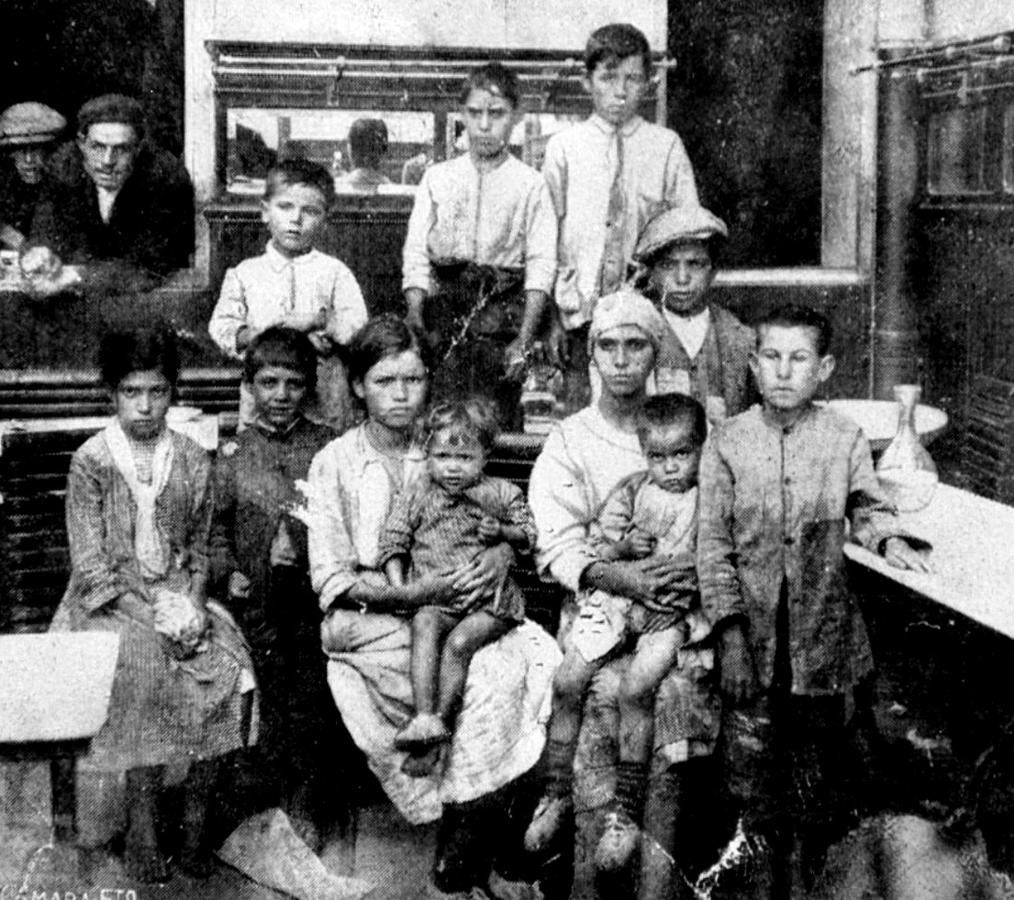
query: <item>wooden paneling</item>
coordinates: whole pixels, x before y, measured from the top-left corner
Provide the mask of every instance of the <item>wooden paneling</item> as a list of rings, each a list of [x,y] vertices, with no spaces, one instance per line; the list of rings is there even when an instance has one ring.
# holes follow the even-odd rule
[[[952,429],[932,450],[953,468],[955,481],[963,482],[962,459],[968,430],[970,405],[975,379],[981,376],[1014,383],[1014,206],[955,203],[922,207],[916,214],[918,257],[922,261],[916,285],[920,311],[920,328],[923,345],[922,379],[927,401],[944,408],[951,417]]]

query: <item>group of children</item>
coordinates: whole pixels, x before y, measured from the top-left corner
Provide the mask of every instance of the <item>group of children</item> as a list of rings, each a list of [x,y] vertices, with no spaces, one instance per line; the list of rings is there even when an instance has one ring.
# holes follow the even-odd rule
[[[645,400],[637,424],[644,470],[618,483],[591,524],[596,556],[605,561],[657,558],[665,562],[666,591],[631,598],[602,588],[583,591],[554,692],[545,793],[525,838],[530,850],[544,848],[569,812],[574,753],[586,689],[597,670],[633,642],[633,655],[621,691],[617,804],[596,856],[601,869],[615,869],[628,862],[639,840],[645,782],[653,746],[654,696],[661,682],[688,650],[713,655],[723,698],[730,764],[744,766],[751,810],[779,806],[798,759],[820,760],[820,753],[796,754],[792,746],[811,737],[805,724],[818,716],[826,743],[841,739],[850,691],[870,669],[870,654],[858,609],[844,588],[842,549],[847,533],[901,567],[926,568],[926,558],[894,526],[873,474],[869,448],[859,429],[812,401],[833,370],[827,320],[806,309],[783,308],[760,321],[750,365],[763,403],[712,428],[700,403],[682,394],[662,394]],[[395,740],[403,750],[438,748],[450,739],[471,656],[524,618],[523,596],[510,579],[492,595],[461,601],[437,577],[496,543],[529,554],[540,544],[530,509],[518,488],[483,473],[498,425],[517,425],[521,373],[541,329],[556,361],[565,366],[571,408],[588,403],[589,324],[598,299],[623,286],[643,227],[660,209],[698,206],[693,172],[678,135],[639,118],[638,109],[652,78],[648,43],[632,26],[610,25],[596,31],[587,44],[585,83],[595,109],[590,119],[551,138],[541,174],[517,161],[507,146],[520,112],[517,79],[496,62],[471,73],[460,94],[469,153],[429,169],[420,184],[405,240],[403,282],[408,318],[442,362],[431,370],[435,404],[422,427],[428,478],[396,500],[380,543],[380,562],[392,585],[433,578],[426,603],[412,610],[412,681],[416,712]],[[368,317],[361,293],[348,267],[314,249],[334,196],[331,176],[313,163],[280,162],[268,175],[262,214],[271,236],[265,253],[228,271],[209,329],[220,348],[237,357],[278,325],[305,334],[314,348],[320,420],[344,429],[352,417],[340,350]],[[242,423],[263,422],[269,405],[248,362],[241,412]],[[429,775],[439,756],[412,753],[409,774]],[[782,819],[756,814],[757,828],[778,831]]]
[[[521,162],[509,150],[510,135],[523,115],[519,82],[512,70],[494,61],[476,68],[467,77],[460,93],[461,112],[468,139],[467,154],[429,167],[418,187],[404,242],[402,283],[408,322],[423,334],[441,364],[434,369],[433,393],[445,399],[464,399],[477,393],[494,402],[503,427],[520,427],[520,386],[536,340],[543,335],[553,361],[565,367],[567,405],[576,410],[589,400],[587,328],[596,297],[612,292],[625,282],[638,238],[647,221],[661,209],[698,205],[693,170],[677,133],[641,119],[638,111],[652,81],[652,62],[647,38],[632,25],[610,24],[592,33],[585,52],[585,85],[594,109],[588,120],[550,137],[541,173]],[[311,335],[320,356],[319,418],[343,429],[352,414],[340,362],[341,349],[367,316],[362,295],[352,273],[341,262],[315,249],[334,198],[333,180],[323,167],[301,160],[282,160],[268,173],[261,213],[271,235],[265,253],[227,271],[208,331],[225,354],[238,358],[253,335],[271,325],[287,325]],[[249,420],[250,399],[244,394],[240,421]]]

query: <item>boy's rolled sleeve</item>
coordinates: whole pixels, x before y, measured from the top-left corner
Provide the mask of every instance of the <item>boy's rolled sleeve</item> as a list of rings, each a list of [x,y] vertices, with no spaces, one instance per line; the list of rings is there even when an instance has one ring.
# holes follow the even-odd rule
[[[242,284],[235,270],[231,268],[226,271],[218,299],[208,327],[209,335],[217,346],[225,353],[234,358],[241,358],[236,343],[237,334],[241,328],[248,325],[248,311]]]
[[[699,479],[700,492],[697,566],[702,608],[713,624],[717,625],[727,619],[746,615],[736,564],[736,551],[733,530],[734,483],[731,472],[721,453],[718,438],[720,430],[711,435],[705,444],[701,459]]]
[[[667,159],[665,173],[665,202],[670,207],[699,206],[699,200],[693,168],[682,141],[678,135],[674,135],[674,139]]]
[[[556,275],[557,237],[557,219],[552,197],[545,182],[541,181],[537,188],[529,194],[526,221],[525,250],[525,289],[541,291],[551,297]]]
[[[368,313],[361,289],[353,273],[343,265],[336,274],[331,299],[331,308],[328,316],[327,331],[330,337],[337,343],[344,346],[348,345],[352,337],[367,321]]]
[[[435,213],[430,188],[429,172],[426,172],[416,191],[413,207],[409,218],[403,252],[403,270],[402,287],[403,291],[413,288],[421,289],[428,294],[432,294],[432,279],[431,264],[427,248],[428,236],[435,223]]]

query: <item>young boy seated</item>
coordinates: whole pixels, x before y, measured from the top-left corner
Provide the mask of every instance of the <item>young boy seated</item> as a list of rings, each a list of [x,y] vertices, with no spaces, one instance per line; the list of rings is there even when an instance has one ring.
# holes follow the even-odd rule
[[[484,466],[496,436],[496,417],[490,405],[477,400],[440,403],[429,412],[424,427],[424,444],[427,455],[427,479],[396,497],[379,543],[378,561],[393,586],[403,586],[409,574],[415,581],[447,575],[471,562],[486,546],[506,542],[520,552],[531,552],[536,540],[534,521],[523,493],[509,481],[484,475]],[[464,689],[469,663],[476,652],[524,621],[524,599],[519,587],[509,577],[494,594],[469,605],[436,590],[412,614],[411,676],[416,714],[394,739],[398,749],[416,750],[450,741],[450,730]],[[418,754],[408,757],[406,775],[428,775],[438,760],[432,756],[420,762]]]
[[[210,567],[213,586],[234,615],[250,645],[261,696],[261,734],[254,751],[265,804],[280,803],[312,845],[315,832],[333,821],[337,797],[323,793],[332,764],[342,747],[338,717],[327,687],[319,634],[319,614],[308,576],[306,525],[292,512],[303,504],[295,482],[306,478],[312,457],[336,436],[329,427],[306,420],[302,411],[314,393],[318,359],[307,335],[286,327],[270,327],[254,337],[244,356],[244,382],[253,400],[253,422],[236,440],[222,446],[216,466],[215,507],[210,546]]]
[[[547,845],[571,807],[572,768],[586,689],[596,671],[630,640],[634,640],[633,657],[620,685],[619,757],[616,807],[607,813],[606,826],[596,852],[596,867],[613,871],[626,865],[639,842],[647,774],[653,746],[655,692],[685,646],[705,638],[710,630],[698,607],[695,561],[698,492],[696,475],[707,428],[704,408],[695,400],[678,393],[648,397],[639,416],[638,435],[647,468],[620,481],[607,498],[599,516],[595,547],[601,561],[667,557],[683,563],[667,594],[652,601],[635,601],[596,589],[579,598],[579,613],[554,684],[553,711],[549,726],[548,787],[525,837],[527,849],[535,851]]]
[[[723,724],[727,784],[741,806],[747,834],[764,838],[772,849],[772,896],[789,896],[791,836],[805,836],[804,860],[819,861],[832,829],[839,826],[852,690],[872,669],[871,650],[860,609],[846,587],[843,547],[847,537],[884,556],[892,566],[927,571],[926,543],[902,534],[874,474],[869,444],[857,425],[826,407],[813,404],[814,397],[833,372],[830,325],[822,315],[801,306],[783,306],[765,315],[757,325],[757,344],[751,365],[763,402],[715,427],[705,446],[700,471],[701,498],[698,561],[702,606],[716,629],[721,687],[726,706]]]
[[[698,198],[693,169],[678,133],[642,119],[638,112],[649,87],[653,71],[650,48],[645,35],[632,25],[613,23],[598,29],[589,36],[585,51],[585,88],[591,96],[593,113],[586,121],[553,135],[548,142],[542,172],[551,193],[559,222],[558,268],[554,291],[557,320],[552,343],[568,364],[565,372],[568,409],[575,411],[586,406],[590,397],[588,328],[597,299],[618,290],[624,283],[640,232],[660,207],[697,206]]]
[[[284,326],[308,334],[318,357],[316,408],[308,410],[310,416],[341,432],[352,423],[352,407],[345,370],[338,353],[365,322],[368,314],[356,277],[341,261],[314,248],[326,228],[328,212],[334,200],[334,185],[330,174],[321,165],[301,159],[282,160],[267,172],[261,217],[271,236],[263,254],[248,259],[226,272],[209,328],[210,335],[223,352],[239,360],[255,336],[271,326]],[[254,403],[247,385],[240,390],[240,426],[245,427],[253,422]]]

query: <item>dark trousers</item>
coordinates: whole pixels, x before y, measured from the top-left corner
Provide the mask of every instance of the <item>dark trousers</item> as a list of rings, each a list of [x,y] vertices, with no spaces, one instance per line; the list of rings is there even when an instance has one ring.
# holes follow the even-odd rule
[[[783,584],[776,620],[776,650],[773,680],[769,689],[747,704],[723,710],[721,752],[724,786],[732,805],[740,811],[747,835],[763,838],[769,848],[770,880],[759,893],[750,891],[735,895],[789,898],[792,887],[792,857],[794,843],[800,842],[800,867],[805,880],[817,877],[827,847],[857,819],[857,786],[860,761],[845,695],[805,696],[791,694],[792,676],[788,637],[788,605],[786,588]]]
[[[566,333],[568,361],[563,373],[564,385],[564,404],[568,415],[578,411],[589,405],[591,398],[591,388],[589,376],[589,367],[591,359],[588,349],[588,338],[590,325],[586,323]]]
[[[272,570],[266,599],[265,626],[251,642],[261,701],[261,728],[258,742],[252,749],[253,763],[265,785],[264,800],[281,804],[290,811],[324,825],[337,814],[340,819],[349,803],[346,761],[358,754],[341,721],[326,681],[326,658],[321,649],[318,614],[305,573],[295,567],[277,567]]]
[[[433,266],[438,289],[425,305],[426,328],[439,334],[436,361],[431,379],[431,397],[435,401],[482,397],[495,405],[501,429],[520,432],[524,423],[520,403],[522,383],[505,377],[504,357],[506,349],[518,335],[524,308],[523,271],[471,263],[456,263]]]

